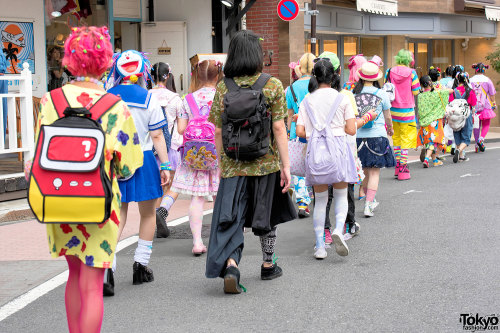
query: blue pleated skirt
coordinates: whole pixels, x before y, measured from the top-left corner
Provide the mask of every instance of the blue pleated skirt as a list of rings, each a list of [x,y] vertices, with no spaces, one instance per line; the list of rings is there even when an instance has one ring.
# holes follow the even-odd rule
[[[126,203],[131,202],[137,202],[146,201],[159,198],[163,195],[161,184],[160,172],[156,161],[152,151],[149,150],[144,152],[144,159],[143,166],[137,170],[131,178],[125,181],[119,181],[119,186],[121,193],[121,201]]]

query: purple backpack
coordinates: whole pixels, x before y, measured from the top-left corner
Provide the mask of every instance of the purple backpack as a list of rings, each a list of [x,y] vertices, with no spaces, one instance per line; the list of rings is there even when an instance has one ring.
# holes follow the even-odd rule
[[[192,94],[188,94],[185,98],[192,113],[193,117],[189,122],[183,136],[183,146],[178,149],[181,153],[182,163],[192,169],[197,170],[212,170],[217,168],[218,164],[215,142],[215,126],[207,120],[209,111],[204,113],[206,115],[200,115],[200,110]]]
[[[314,114],[309,105],[308,101],[303,102],[309,118],[313,126],[312,134],[308,140],[306,159],[306,177],[308,185],[312,185],[331,184],[337,181],[339,173],[345,172],[339,165],[339,156],[335,156],[340,150],[336,147],[330,125],[344,96],[339,93],[336,98],[331,110],[327,117],[326,122],[322,124],[318,123]]]

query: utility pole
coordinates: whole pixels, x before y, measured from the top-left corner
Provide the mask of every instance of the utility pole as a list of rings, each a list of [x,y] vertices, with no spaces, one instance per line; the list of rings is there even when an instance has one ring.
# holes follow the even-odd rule
[[[316,0],[311,0],[311,13],[312,11],[311,18],[311,53],[315,55],[316,55],[316,48],[317,44],[316,33],[316,8],[317,10],[316,4]]]

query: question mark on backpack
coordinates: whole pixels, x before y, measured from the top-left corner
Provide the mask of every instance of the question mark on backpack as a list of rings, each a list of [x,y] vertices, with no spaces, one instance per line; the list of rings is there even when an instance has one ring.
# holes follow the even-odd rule
[[[86,141],[82,141],[82,145],[86,146],[85,147],[85,152],[84,157],[87,158],[91,155],[89,154],[91,143],[89,140],[84,140]]]

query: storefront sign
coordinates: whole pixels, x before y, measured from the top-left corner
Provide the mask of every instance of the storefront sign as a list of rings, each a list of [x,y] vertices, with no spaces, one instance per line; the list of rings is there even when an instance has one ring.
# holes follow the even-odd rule
[[[293,20],[298,16],[299,12],[299,6],[296,0],[282,0],[278,3],[277,10],[278,15],[282,20],[286,21],[290,21]]]
[[[23,68],[22,65],[25,61],[30,65],[29,69],[35,74],[35,64],[34,41],[33,34],[34,36],[33,26],[33,22],[22,22],[0,21],[1,46],[8,62],[7,73],[10,74],[20,74]]]
[[[397,0],[357,0],[357,11],[364,11],[382,15],[398,16],[398,5]]]
[[[158,48],[158,55],[171,55],[171,47],[168,47],[166,41],[164,40],[163,39],[162,46]]]
[[[494,7],[486,6],[485,9],[486,18],[489,20],[494,21],[500,21],[500,7]]]

